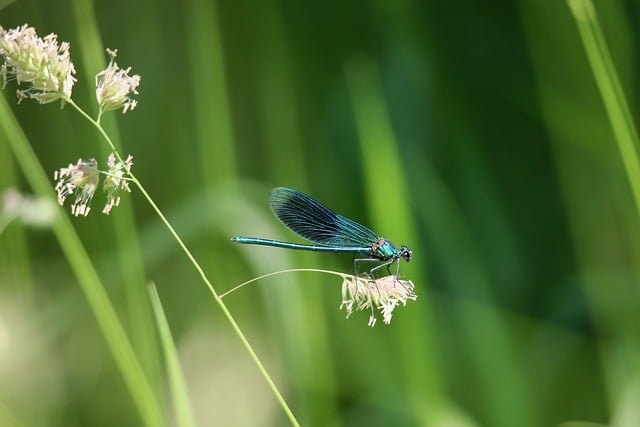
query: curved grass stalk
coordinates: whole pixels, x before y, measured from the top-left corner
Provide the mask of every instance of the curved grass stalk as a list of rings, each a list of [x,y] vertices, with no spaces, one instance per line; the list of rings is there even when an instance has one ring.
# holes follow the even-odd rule
[[[328,270],[308,268],[299,268],[297,269],[291,269],[283,270],[275,272],[268,273],[254,278],[242,283],[227,291],[219,295],[218,297],[220,300],[226,296],[245,286],[268,277],[274,276],[286,273],[295,272],[315,272],[331,274],[341,277],[344,279],[354,276],[347,274]]]
[[[216,291],[213,285],[202,268],[181,238],[141,183],[131,171],[127,170],[129,177],[142,194],[183,251],[213,296],[217,303],[261,373],[292,424],[298,426],[299,424],[290,408],[289,407],[253,348],[240,328],[232,315]],[[118,160],[122,162],[124,161],[109,136],[97,120],[92,118],[74,102],[70,99],[67,99],[68,104],[74,107],[79,113],[93,124],[104,138],[109,145]]]

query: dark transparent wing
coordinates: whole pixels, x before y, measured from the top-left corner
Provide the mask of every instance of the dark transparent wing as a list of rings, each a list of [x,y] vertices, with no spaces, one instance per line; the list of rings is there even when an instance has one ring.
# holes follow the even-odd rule
[[[309,196],[296,190],[284,187],[279,187],[272,190],[270,198],[270,205],[273,212],[291,231],[308,240],[321,245],[344,247],[369,247],[380,239],[372,230],[354,221],[335,213]]]

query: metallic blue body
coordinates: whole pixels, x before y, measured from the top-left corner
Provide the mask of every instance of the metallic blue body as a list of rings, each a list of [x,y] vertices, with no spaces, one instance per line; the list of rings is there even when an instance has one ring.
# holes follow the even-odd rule
[[[309,196],[297,190],[284,187],[279,187],[272,190],[270,198],[270,205],[273,212],[284,225],[296,234],[318,245],[301,244],[254,237],[237,236],[230,239],[234,242],[244,244],[251,244],[292,249],[327,252],[346,252],[364,256],[354,261],[380,261],[384,263],[372,269],[370,273],[382,267],[387,266],[394,262],[398,262],[402,258],[409,262],[412,256],[411,250],[404,245],[399,249],[389,241],[380,237],[370,229],[350,219],[335,213]]]

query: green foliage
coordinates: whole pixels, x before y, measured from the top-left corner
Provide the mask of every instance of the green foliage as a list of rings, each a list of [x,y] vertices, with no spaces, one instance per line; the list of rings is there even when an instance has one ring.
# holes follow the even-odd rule
[[[135,173],[221,293],[255,276],[289,268],[319,268],[350,272],[350,257],[233,245],[228,237],[239,234],[295,240],[268,210],[269,189],[280,184],[301,189],[335,210],[414,250],[413,261],[402,266],[402,276],[416,284],[417,300],[395,311],[391,325],[366,326],[368,314],[339,312],[341,279],[309,272],[271,276],[225,296],[224,301],[301,425],[447,425],[458,426],[639,425],[640,261],[637,137],[634,129],[638,7],[634,2],[587,1],[449,2],[300,2],[270,1],[100,2],[23,0],[0,10],[0,24],[7,29],[28,22],[43,35],[53,32],[71,44],[71,56],[78,71],[73,100],[96,117],[94,76],[106,66],[105,48],[118,49],[118,59],[142,77],[135,111],[105,113],[101,122],[117,146],[135,157]],[[140,192],[133,188],[111,214],[59,220],[51,232],[11,222],[0,233],[0,425],[284,425],[290,421],[213,297]],[[7,83],[0,106],[0,188],[53,196],[53,171],[81,157],[104,159],[109,153],[100,134],[69,105],[15,103],[15,82]],[[145,287],[149,280],[158,288],[151,301]],[[16,149],[16,141],[28,142],[34,151]]]

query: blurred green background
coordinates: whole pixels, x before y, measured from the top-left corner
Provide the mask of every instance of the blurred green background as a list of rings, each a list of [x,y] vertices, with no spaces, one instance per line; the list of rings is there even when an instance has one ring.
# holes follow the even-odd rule
[[[577,421],[623,426],[640,426],[639,218],[616,143],[569,7],[563,1],[321,1],[49,1],[23,0],[0,10],[0,25],[9,29],[28,22],[43,36],[53,31],[70,44],[78,79],[72,98],[95,116],[94,77],[107,61],[103,48],[118,48],[118,64],[142,76],[138,109],[126,114],[110,113],[104,119],[107,129],[134,158],[134,171],[194,253],[220,293],[257,275],[288,268],[321,268],[350,272],[349,255],[299,253],[280,249],[232,245],[228,237],[240,234],[298,241],[269,212],[269,189],[283,184],[303,190],[335,210],[414,250],[413,262],[402,265],[402,276],[415,282],[418,300],[396,310],[391,325],[367,326],[368,313],[356,313],[347,320],[340,310],[340,279],[315,273],[293,273],[266,279],[225,297],[225,301],[303,426],[578,426]],[[200,426],[281,426],[289,421],[205,286],[141,195],[134,189],[109,216],[99,214],[105,197],[97,193],[91,215],[72,222],[100,276],[155,393],[163,424],[176,425],[162,354],[146,291],[147,280],[155,283],[176,343],[196,420]],[[15,221],[0,234],[0,425],[77,426],[141,425],[141,418],[78,280],[51,231],[30,229]],[[80,158],[96,157],[103,165],[109,152],[94,128],[71,108],[16,101],[14,81],[2,91],[47,174]],[[637,104],[640,7],[636,1],[601,0],[594,3],[631,109]],[[16,162],[5,132],[0,132],[0,187],[32,192],[24,172]]]

